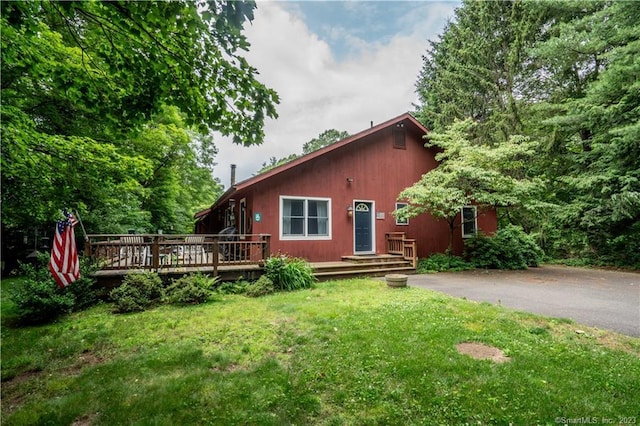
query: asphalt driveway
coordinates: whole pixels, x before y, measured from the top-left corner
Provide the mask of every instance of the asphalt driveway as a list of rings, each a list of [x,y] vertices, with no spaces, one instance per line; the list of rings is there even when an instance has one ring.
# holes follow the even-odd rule
[[[452,273],[409,275],[408,286],[420,287],[479,302],[488,302],[514,309],[552,317],[569,318],[579,323],[599,328],[613,330],[627,335],[640,337],[640,273],[614,271],[558,266],[554,265],[528,269],[524,271],[487,271],[481,270]]]

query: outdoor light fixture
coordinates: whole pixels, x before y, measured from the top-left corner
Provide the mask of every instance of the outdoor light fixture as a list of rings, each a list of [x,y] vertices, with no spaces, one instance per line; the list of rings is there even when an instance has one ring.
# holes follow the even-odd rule
[[[350,204],[347,208],[347,213],[348,217],[352,217],[353,215],[353,208]]]
[[[351,177],[347,177],[347,183],[353,183],[354,179]]]

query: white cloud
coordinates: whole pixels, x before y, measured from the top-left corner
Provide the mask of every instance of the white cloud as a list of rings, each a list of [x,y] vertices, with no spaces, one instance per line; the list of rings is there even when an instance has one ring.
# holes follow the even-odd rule
[[[258,69],[260,81],[277,91],[282,101],[277,108],[279,116],[278,120],[267,120],[265,127],[265,142],[262,146],[244,147],[233,145],[227,138],[217,137],[219,152],[215,174],[228,188],[229,180],[229,164],[237,164],[237,180],[243,180],[251,176],[271,157],[279,158],[302,151],[302,145],[325,130],[333,128],[354,133],[366,129],[371,121],[378,123],[410,110],[415,99],[415,83],[422,64],[422,57],[427,47],[427,38],[435,39],[452,13],[456,3],[422,3],[408,14],[399,31],[385,42],[379,41],[367,42],[356,35],[344,32],[345,24],[337,24],[333,37],[343,37],[349,44],[350,55],[343,61],[337,61],[328,44],[309,30],[303,14],[296,9],[278,2],[259,2],[252,25],[247,25],[245,33],[252,46],[246,56],[250,64]]]

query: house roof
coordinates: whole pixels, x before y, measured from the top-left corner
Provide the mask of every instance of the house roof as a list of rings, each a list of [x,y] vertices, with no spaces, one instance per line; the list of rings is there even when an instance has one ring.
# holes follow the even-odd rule
[[[275,167],[265,172],[252,177],[238,183],[232,186],[209,208],[196,213],[194,216],[197,220],[200,220],[221,205],[225,204],[234,194],[260,182],[262,182],[289,170],[293,169],[316,158],[326,155],[331,152],[338,150],[345,146],[356,142],[364,138],[396,124],[403,122],[412,124],[417,130],[426,134],[429,131],[408,112],[350,136],[337,142],[310,153],[297,158],[287,163]]]

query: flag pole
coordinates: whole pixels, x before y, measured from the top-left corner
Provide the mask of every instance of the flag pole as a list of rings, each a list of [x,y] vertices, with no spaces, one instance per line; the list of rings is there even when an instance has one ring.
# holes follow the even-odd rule
[[[75,212],[82,229],[84,236],[85,241],[88,241],[88,237],[85,230],[83,223],[78,213],[77,209],[76,208]]]

